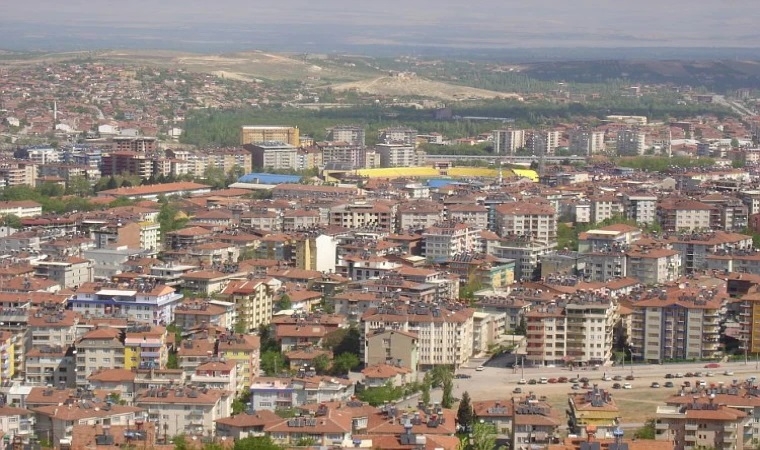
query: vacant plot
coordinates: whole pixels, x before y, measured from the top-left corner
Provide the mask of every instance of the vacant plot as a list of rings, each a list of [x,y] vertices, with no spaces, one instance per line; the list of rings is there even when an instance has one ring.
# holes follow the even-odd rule
[[[452,101],[503,98],[522,99],[519,95],[512,93],[492,91],[434,81],[418,77],[389,76],[338,84],[331,86],[333,90],[338,91],[354,90],[367,94],[394,97],[424,97]]]

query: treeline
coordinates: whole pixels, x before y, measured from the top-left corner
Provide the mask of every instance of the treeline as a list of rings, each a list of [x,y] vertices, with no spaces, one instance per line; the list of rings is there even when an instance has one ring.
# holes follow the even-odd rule
[[[283,107],[276,107],[264,109],[252,108],[229,110],[198,110],[189,114],[185,122],[185,129],[180,142],[201,146],[239,146],[240,127],[244,125],[287,125],[298,126],[301,134],[311,136],[317,141],[325,139],[327,128],[342,124],[351,124],[364,127],[366,131],[366,145],[374,145],[377,141],[377,132],[381,129],[394,126],[407,126],[418,130],[421,134],[436,132],[450,138],[473,136],[506,126],[500,121],[449,120],[445,121],[433,120],[430,110],[397,107],[389,108],[371,105],[347,108],[325,109],[317,111]],[[515,126],[528,127],[546,125],[579,117],[602,119],[609,114],[639,115],[658,120],[677,119],[712,113],[720,118],[736,115],[721,105],[682,103],[666,96],[661,98],[653,97],[628,98],[624,97],[601,99],[592,102],[559,104],[551,102],[527,103],[511,100],[491,100],[457,106],[453,111],[456,116],[498,117],[515,119]]]

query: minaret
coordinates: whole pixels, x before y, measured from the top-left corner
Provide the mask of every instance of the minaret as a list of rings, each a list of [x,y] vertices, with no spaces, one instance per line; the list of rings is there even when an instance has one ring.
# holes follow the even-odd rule
[[[57,123],[57,101],[54,100],[53,119],[54,119],[53,124],[53,131],[57,130],[56,129]]]

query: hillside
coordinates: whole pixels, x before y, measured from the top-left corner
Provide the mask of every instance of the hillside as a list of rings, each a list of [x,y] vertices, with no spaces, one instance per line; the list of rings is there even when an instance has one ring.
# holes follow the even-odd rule
[[[393,97],[423,97],[451,101],[478,99],[511,98],[520,99],[519,95],[515,94],[481,89],[444,83],[414,76],[386,76],[370,79],[338,84],[330,87],[334,90],[341,91],[355,90],[364,93],[375,95],[381,95]]]

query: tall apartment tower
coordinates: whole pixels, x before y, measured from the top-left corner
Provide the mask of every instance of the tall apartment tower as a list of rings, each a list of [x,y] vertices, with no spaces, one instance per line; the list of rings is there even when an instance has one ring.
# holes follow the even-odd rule
[[[525,147],[525,130],[505,129],[507,130],[495,130],[492,132],[493,140],[493,150],[494,154],[514,155],[517,149]]]
[[[640,131],[631,129],[622,130],[617,133],[617,154],[620,156],[636,156],[643,155],[645,150],[646,133]]]
[[[378,144],[393,144],[412,145],[416,145],[416,137],[418,133],[417,130],[409,128],[397,128],[389,128],[380,130],[378,138]]]
[[[348,126],[342,125],[327,129],[327,141],[332,142],[344,142],[354,146],[365,147],[365,129],[357,126]]]
[[[604,131],[597,131],[581,129],[577,129],[570,132],[569,150],[571,154],[580,155],[585,155],[589,156],[595,154],[605,151],[604,135]]]
[[[559,145],[559,141],[560,135],[559,131],[549,130],[551,131],[535,131],[530,134],[529,144],[526,141],[526,147],[532,150],[534,155],[553,155]]]
[[[255,144],[266,142],[282,142],[296,147],[300,147],[300,142],[299,129],[296,127],[280,126],[242,126],[240,134],[240,145]]]

